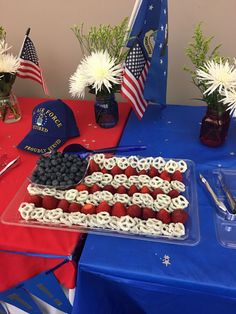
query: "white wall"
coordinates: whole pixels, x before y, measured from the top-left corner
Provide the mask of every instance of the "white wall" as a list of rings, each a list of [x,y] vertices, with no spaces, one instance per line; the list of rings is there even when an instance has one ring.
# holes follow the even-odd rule
[[[68,92],[68,78],[75,70],[82,57],[78,42],[70,28],[74,24],[85,23],[85,29],[93,25],[106,24],[117,24],[124,16],[130,16],[135,0],[71,0],[67,1],[59,0],[43,0],[39,1],[27,0],[16,0],[6,1],[0,0],[0,23],[7,31],[8,44],[13,45],[12,53],[18,54],[27,28],[31,26],[31,38],[35,44],[47,84],[49,88],[51,97],[64,98],[71,98]],[[167,101],[171,103],[196,104],[191,98],[199,97],[197,90],[191,83],[189,75],[182,70],[183,66],[188,63],[185,54],[185,49],[191,38],[194,27],[198,22],[203,21],[203,28],[207,36],[215,35],[215,43],[223,43],[222,54],[233,57],[236,53],[236,29],[235,22],[236,0],[169,0],[169,56],[168,89]],[[17,96],[43,97],[44,95],[40,85],[30,80],[17,79],[15,86],[15,92]],[[94,98],[91,94],[85,98]]]

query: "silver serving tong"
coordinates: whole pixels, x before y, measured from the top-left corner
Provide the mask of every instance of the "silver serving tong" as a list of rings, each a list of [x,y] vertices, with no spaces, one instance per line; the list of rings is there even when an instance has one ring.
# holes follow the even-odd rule
[[[228,203],[230,207],[231,211],[232,214],[236,214],[236,202],[231,192],[227,186],[223,177],[223,174],[221,173],[219,173],[218,178],[222,188],[226,196]]]
[[[10,161],[0,172],[0,176],[1,176],[10,168],[18,164],[19,160],[20,160],[20,156],[17,156],[14,160]]]
[[[217,208],[226,213],[228,213],[228,211],[224,203],[218,199],[217,195],[215,193],[211,187],[208,181],[204,178],[202,174],[199,174],[201,180],[205,186],[212,197],[217,207]]]

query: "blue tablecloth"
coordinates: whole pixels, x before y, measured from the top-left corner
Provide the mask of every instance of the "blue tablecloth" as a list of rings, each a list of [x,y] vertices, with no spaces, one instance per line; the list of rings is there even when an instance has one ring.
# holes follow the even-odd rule
[[[132,313],[165,314],[181,314],[226,313],[236,313],[236,250],[227,248],[220,245],[216,237],[214,219],[215,207],[204,188],[197,178],[197,183],[201,241],[197,246],[178,245],[98,235],[88,235],[79,264],[78,285],[73,313],[120,314]],[[236,168],[236,122],[232,120],[227,141],[221,148],[210,148],[202,145],[199,141],[200,122],[205,112],[205,107],[194,107],[171,105],[163,109],[158,106],[149,106],[142,121],[138,121],[133,113],[130,117],[121,140],[121,145],[142,143],[148,145],[148,149],[141,155],[191,159],[196,163],[196,173],[200,171],[207,174],[209,170],[219,167]],[[164,255],[169,256],[171,265],[166,266],[163,262]]]

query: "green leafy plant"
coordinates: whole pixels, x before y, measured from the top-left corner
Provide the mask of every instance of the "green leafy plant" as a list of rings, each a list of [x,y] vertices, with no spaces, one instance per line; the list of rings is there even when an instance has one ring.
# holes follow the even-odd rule
[[[6,38],[6,33],[5,29],[1,26],[0,27],[0,41],[3,40],[7,39]]]
[[[214,38],[213,36],[207,37],[203,34],[202,27],[202,23],[199,23],[195,28],[192,38],[193,40],[186,49],[186,55],[190,60],[192,64],[192,68],[184,67],[184,70],[190,73],[192,80],[194,84],[201,92],[202,96],[201,100],[205,101],[208,105],[213,105],[218,103],[221,98],[221,96],[216,92],[209,95],[204,94],[207,88],[206,84],[203,82],[198,80],[197,77],[196,71],[200,69],[204,69],[207,62],[212,60],[218,63],[222,60],[223,61],[227,59],[219,56],[219,51],[221,44],[217,45],[213,48],[211,48],[212,41]]]
[[[120,24],[114,26],[108,25],[101,25],[97,27],[92,26],[86,35],[84,32],[84,22],[80,25],[75,25],[71,28],[78,40],[82,51],[83,55],[91,55],[92,52],[102,51],[107,50],[109,55],[117,60],[117,63],[121,63],[125,58],[127,54],[127,51],[123,49],[125,47],[128,30],[127,31],[128,23],[128,19],[127,17],[122,20]]]

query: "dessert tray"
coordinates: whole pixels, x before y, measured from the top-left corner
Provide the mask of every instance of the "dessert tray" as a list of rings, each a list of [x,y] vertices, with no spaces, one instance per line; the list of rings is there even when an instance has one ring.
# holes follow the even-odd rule
[[[178,244],[195,245],[199,242],[200,238],[196,187],[195,170],[194,163],[190,160],[165,159],[161,157],[117,156],[109,156],[102,154],[96,154],[88,157],[88,166],[81,182],[75,186],[65,189],[34,183],[26,181],[2,215],[1,221],[6,224],[26,226],[31,227],[83,232],[88,232],[156,241],[160,241]]]

